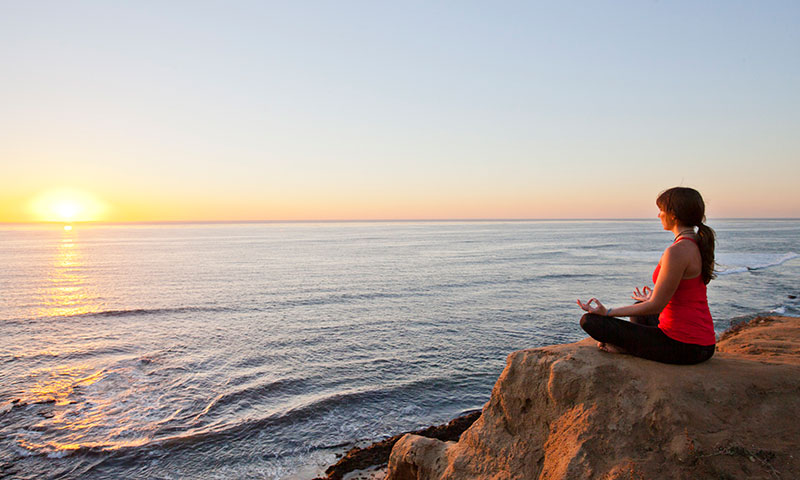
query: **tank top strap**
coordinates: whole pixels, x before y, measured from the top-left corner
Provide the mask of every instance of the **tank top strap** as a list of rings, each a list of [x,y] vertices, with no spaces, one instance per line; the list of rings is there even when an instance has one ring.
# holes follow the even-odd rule
[[[690,237],[682,236],[681,236],[674,241],[673,244],[680,242],[680,241],[685,239],[686,240],[692,241],[695,245],[699,246],[698,242],[694,239]]]

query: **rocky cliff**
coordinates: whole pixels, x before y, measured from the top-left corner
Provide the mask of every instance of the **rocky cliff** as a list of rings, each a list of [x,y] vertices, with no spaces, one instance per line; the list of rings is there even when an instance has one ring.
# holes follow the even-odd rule
[[[599,351],[593,340],[515,352],[511,356],[478,420],[453,443],[407,434],[392,449],[387,480],[425,479],[681,479],[800,478],[800,350],[800,319],[783,317],[756,318],[743,327],[725,334],[712,360],[696,366],[675,366]]]

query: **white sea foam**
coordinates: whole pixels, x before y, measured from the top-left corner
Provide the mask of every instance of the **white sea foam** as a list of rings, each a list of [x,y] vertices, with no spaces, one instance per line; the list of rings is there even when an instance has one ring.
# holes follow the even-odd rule
[[[780,265],[790,260],[800,257],[800,254],[792,252],[784,253],[743,253],[732,252],[728,253],[717,253],[716,260],[718,267],[717,273],[721,275],[744,273],[755,270],[761,270]],[[604,256],[611,259],[622,259],[639,262],[657,262],[663,251],[646,251],[618,250],[618,251],[595,252],[589,251],[576,253],[575,256],[591,256]]]
[[[68,450],[59,450],[57,451],[53,451],[46,454],[47,458],[55,459],[62,458],[69,456],[72,452]]]
[[[787,253],[722,253],[718,254],[716,260],[720,267],[717,273],[723,275],[748,272],[754,270],[760,270],[780,265],[795,258],[800,257],[797,253],[791,252]]]

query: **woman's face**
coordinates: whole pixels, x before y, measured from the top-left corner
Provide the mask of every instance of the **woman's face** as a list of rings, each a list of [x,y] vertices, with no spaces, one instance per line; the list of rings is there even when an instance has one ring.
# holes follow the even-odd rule
[[[658,217],[661,221],[663,229],[666,230],[672,230],[675,221],[672,215],[660,209],[659,210]]]

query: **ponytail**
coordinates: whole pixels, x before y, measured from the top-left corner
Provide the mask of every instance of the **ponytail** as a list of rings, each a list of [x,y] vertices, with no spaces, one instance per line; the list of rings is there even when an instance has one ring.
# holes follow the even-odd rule
[[[699,240],[698,244],[701,256],[702,264],[701,274],[705,284],[707,284],[713,279],[717,277],[714,271],[715,261],[714,251],[715,247],[715,233],[713,229],[699,221],[697,234]]]

